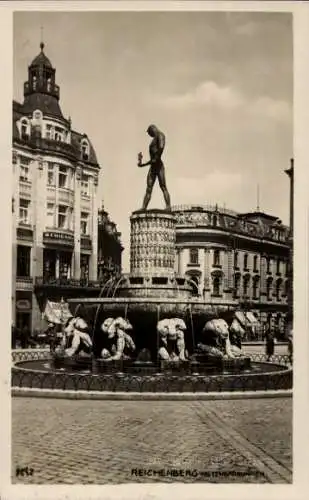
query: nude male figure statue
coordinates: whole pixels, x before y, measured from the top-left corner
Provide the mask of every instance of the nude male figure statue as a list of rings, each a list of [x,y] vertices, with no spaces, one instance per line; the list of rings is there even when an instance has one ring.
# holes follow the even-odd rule
[[[166,210],[171,210],[170,196],[166,187],[165,168],[161,157],[163,153],[165,145],[165,135],[154,125],[150,125],[147,130],[148,135],[153,138],[149,146],[149,151],[150,159],[147,163],[142,163],[142,153],[139,153],[138,158],[138,167],[144,167],[150,165],[150,167],[147,178],[147,187],[142,209],[146,210],[150,201],[154,184],[157,177],[161,189],[163,193],[166,206]]]

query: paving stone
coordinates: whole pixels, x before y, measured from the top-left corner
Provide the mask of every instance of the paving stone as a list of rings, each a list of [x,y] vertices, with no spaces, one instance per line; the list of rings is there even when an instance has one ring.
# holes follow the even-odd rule
[[[242,453],[231,434],[231,428],[255,446],[260,448],[274,461],[281,463],[292,470],[292,401],[288,399],[271,399],[192,402],[170,401],[102,401],[60,400],[28,398],[17,398],[12,400],[12,482],[28,484],[114,484],[130,482],[201,482],[238,482],[261,483],[271,481],[257,466],[257,460],[253,453]],[[198,475],[194,477],[188,473],[183,477],[141,476],[136,473],[132,474],[132,469],[154,469],[155,471],[173,469],[188,471],[198,470]],[[226,424],[226,434],[217,432],[214,418],[207,416],[208,409]],[[35,469],[33,476],[15,477],[16,467],[28,467]],[[215,477],[218,471],[226,476]]]

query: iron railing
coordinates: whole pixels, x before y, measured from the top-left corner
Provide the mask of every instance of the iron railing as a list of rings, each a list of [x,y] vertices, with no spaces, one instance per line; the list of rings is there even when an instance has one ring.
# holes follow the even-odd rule
[[[113,392],[150,392],[154,393],[163,392],[167,393],[174,392],[219,392],[281,390],[291,389],[293,384],[293,375],[292,370],[287,368],[288,356],[273,356],[272,362],[265,364],[265,354],[256,354],[251,357],[253,361],[257,361],[264,364],[263,369],[260,373],[253,372],[231,373],[220,373],[216,375],[198,374],[175,374],[169,371],[151,374],[125,373],[121,371],[122,367],[120,363],[114,365],[114,373],[92,373],[93,359],[85,361],[84,366],[80,363],[78,371],[67,371],[50,370],[42,368],[35,369],[14,365],[12,369],[12,387],[57,390]],[[14,363],[37,361],[50,359],[50,352],[46,350],[39,351],[15,351],[12,355]],[[280,367],[278,364],[285,365]]]

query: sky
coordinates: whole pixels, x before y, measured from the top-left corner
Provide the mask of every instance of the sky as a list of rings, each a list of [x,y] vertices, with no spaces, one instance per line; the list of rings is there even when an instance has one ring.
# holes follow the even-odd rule
[[[73,128],[88,135],[96,151],[100,166],[99,197],[122,233],[124,270],[129,271],[129,217],[131,212],[141,207],[146,185],[147,168],[137,168],[137,154],[141,151],[147,160],[149,139],[145,129],[153,123],[166,134],[166,147],[163,158],[166,169],[167,184],[173,204],[214,204],[242,212],[256,210],[259,184],[259,206],[262,211],[278,216],[287,224],[289,219],[289,181],[284,173],[293,155],[293,57],[292,16],[288,13],[216,12],[14,12],[13,97],[23,101],[23,82],[27,80],[27,67],[39,52],[42,25],[46,54],[56,69],[56,82],[60,87],[60,105],[65,116],[71,116]],[[163,196],[156,183],[149,208],[164,208]]]

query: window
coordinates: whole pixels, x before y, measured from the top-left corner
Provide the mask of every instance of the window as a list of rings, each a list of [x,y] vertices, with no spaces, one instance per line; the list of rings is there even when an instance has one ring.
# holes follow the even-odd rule
[[[20,171],[19,180],[28,182],[29,180],[29,170],[30,160],[29,160],[25,158],[21,158],[20,163]]]
[[[59,142],[63,141],[63,129],[59,128],[60,127],[55,127],[55,134],[54,139],[57,141],[61,141]]]
[[[29,138],[29,128],[27,120],[22,120],[21,123],[21,138],[24,140],[28,140]]]
[[[239,255],[238,251],[235,251],[234,256],[234,268],[238,268],[238,261]]]
[[[30,200],[22,199],[20,199],[19,202],[19,222],[22,224],[30,224]]]
[[[47,124],[46,127],[46,133],[45,135],[46,139],[52,139],[53,137],[53,126],[49,124]]]
[[[272,279],[268,279],[266,285],[266,292],[267,300],[271,300],[272,286]]]
[[[46,225],[48,227],[54,227],[54,221],[55,205],[52,203],[47,203],[47,208]]]
[[[58,228],[61,228],[66,229],[68,226],[68,207],[63,205],[59,205],[58,210]]]
[[[258,292],[259,278],[257,277],[255,277],[253,281],[253,299],[257,299],[258,297]]]
[[[81,279],[86,280],[90,279],[89,278],[89,256],[87,255],[83,255],[82,253],[80,262],[81,274]]]
[[[89,158],[89,145],[87,141],[85,140],[83,140],[81,144],[81,153],[82,159],[87,161]]]
[[[277,274],[281,274],[281,262],[279,258],[276,263],[276,272]]]
[[[192,248],[189,250],[190,264],[197,265],[198,265],[199,261],[198,254],[198,249],[196,248]]]
[[[221,282],[220,277],[217,276],[213,278],[213,295],[216,296],[220,296],[220,286]]]
[[[51,89],[51,78],[48,78],[47,81],[47,91],[49,92]]]
[[[216,215],[214,215],[213,218],[213,226],[216,227],[218,223],[218,219]]]
[[[190,278],[192,289],[192,294],[194,295],[198,295],[199,293],[199,277],[195,275],[191,276]]]
[[[271,273],[271,260],[268,256],[266,260],[267,266],[267,273]]]
[[[58,187],[61,188],[67,188],[68,186],[68,171],[67,167],[63,166],[59,166],[58,183]]]
[[[254,272],[257,272],[258,270],[258,256],[255,255],[253,259],[253,268]]]
[[[239,297],[240,285],[240,274],[235,274],[234,279],[234,298],[235,298]]]
[[[81,234],[84,235],[88,235],[89,233],[89,214],[85,212],[82,212],[81,215]]]
[[[243,296],[246,297],[248,296],[249,290],[249,284],[250,278],[247,274],[247,276],[244,276],[243,281]]]
[[[59,252],[59,278],[62,279],[70,279],[71,277],[71,265],[72,255],[69,253],[65,252],[61,252],[60,254]]]
[[[34,74],[32,81],[33,81],[33,90],[36,90],[37,84],[37,78]]]
[[[248,269],[248,254],[245,254],[244,257],[244,269]]]
[[[47,185],[51,186],[55,186],[55,174],[54,165],[51,163],[48,164],[47,179]]]
[[[215,266],[220,266],[220,250],[214,250],[214,252],[213,257],[214,255],[213,264]]]
[[[17,264],[16,273],[18,277],[29,277],[30,275],[30,265],[31,247],[24,246],[22,245],[18,245],[17,248]]]
[[[281,299],[281,279],[279,280],[277,280],[276,285],[276,301],[280,301]]]
[[[82,174],[81,181],[81,194],[87,196],[89,196],[89,176]]]

